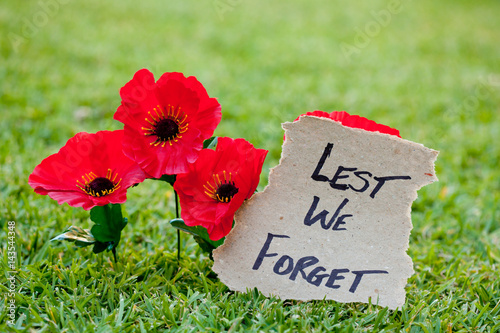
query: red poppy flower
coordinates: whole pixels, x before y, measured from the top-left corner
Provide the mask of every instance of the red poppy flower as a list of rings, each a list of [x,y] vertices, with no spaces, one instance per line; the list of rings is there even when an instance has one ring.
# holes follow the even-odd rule
[[[211,137],[221,118],[221,107],[216,98],[210,98],[202,85],[194,76],[186,77],[181,73],[164,73],[156,83],[153,74],[145,68],[137,72],[131,81],[121,88],[120,93],[122,100],[121,105],[113,117],[124,124],[125,135],[123,146],[125,155],[136,161],[150,177],[160,178],[163,174],[175,174],[187,172],[188,164],[196,160],[203,146],[203,141]]]
[[[226,236],[232,228],[234,214],[244,201],[252,196],[258,186],[263,163],[268,151],[254,148],[253,145],[243,139],[233,139],[221,136],[218,140],[216,150],[206,149],[202,150],[198,158],[194,164],[189,165],[189,171],[185,174],[178,175],[173,187],[179,196],[181,207],[181,215],[186,225],[191,226],[200,225],[207,229],[209,236],[211,240],[218,240]]]
[[[61,204],[65,202],[74,207],[82,207],[87,210],[95,206],[101,206],[110,203],[122,203],[126,201],[126,190],[131,186],[144,180],[145,174],[138,165],[123,154],[122,149],[123,130],[115,131],[101,131],[94,134],[79,133],[69,140],[58,152],[46,158],[37,166],[29,177],[29,184],[38,194],[47,195]]]
[[[351,115],[344,111],[334,111],[331,113],[316,110],[318,111],[308,112],[299,116],[295,121],[299,120],[300,117],[305,115],[310,116],[329,118],[340,123],[345,126],[355,128],[363,129],[368,131],[377,132],[393,135],[400,137],[399,131],[398,130],[382,124],[379,124],[373,121],[363,117],[356,115]]]

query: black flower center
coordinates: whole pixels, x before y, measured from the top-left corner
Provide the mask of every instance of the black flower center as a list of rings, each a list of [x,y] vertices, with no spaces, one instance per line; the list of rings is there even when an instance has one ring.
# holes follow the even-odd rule
[[[159,140],[163,141],[167,141],[175,138],[179,133],[179,126],[174,120],[167,118],[163,118],[165,119],[160,119],[156,124],[155,128],[154,129],[154,134],[157,136]]]
[[[182,112],[180,107],[176,107],[169,105],[165,107],[158,106],[154,108],[152,112],[148,112],[148,117],[144,119],[150,126],[142,128],[145,136],[155,136],[157,139],[149,144],[156,146],[160,145],[164,148],[167,143],[171,145],[179,140],[188,128],[187,115]]]
[[[118,174],[114,171],[109,168],[105,177],[98,177],[95,173],[91,172],[83,175],[81,180],[77,180],[76,186],[80,189],[87,194],[95,197],[99,197],[107,195],[112,193],[121,187],[122,178],[118,178]]]
[[[215,193],[215,196],[218,201],[227,203],[238,193],[238,189],[235,185],[234,182],[230,181],[232,182],[227,182],[220,185],[217,189]]]
[[[113,190],[115,185],[114,184],[110,179],[103,177],[98,177],[91,181],[86,187],[87,192],[91,193],[93,195],[92,193],[99,194],[93,196],[102,196],[108,194]]]
[[[204,185],[205,193],[206,195],[216,201],[223,203],[229,203],[239,190],[236,186],[233,180],[233,175],[230,171],[228,174],[225,170],[221,173],[213,174],[210,180]]]

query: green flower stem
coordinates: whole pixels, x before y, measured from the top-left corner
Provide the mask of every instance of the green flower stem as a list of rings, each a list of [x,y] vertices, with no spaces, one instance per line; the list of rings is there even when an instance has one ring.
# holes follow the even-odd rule
[[[177,229],[177,259],[179,264],[180,258],[181,238],[181,236],[180,231],[181,230]],[[180,218],[179,213],[178,200],[178,196],[176,192],[177,191],[174,191],[175,197],[175,202],[176,218],[178,219]]]
[[[113,255],[115,263],[116,265],[117,261],[116,247],[113,247],[111,251]]]

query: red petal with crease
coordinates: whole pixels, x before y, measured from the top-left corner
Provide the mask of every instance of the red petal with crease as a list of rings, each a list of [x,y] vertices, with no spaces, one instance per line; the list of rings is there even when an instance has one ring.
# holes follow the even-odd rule
[[[188,172],[188,165],[196,160],[203,146],[203,141],[211,137],[221,118],[221,108],[216,98],[210,98],[202,84],[194,76],[186,77],[180,72],[165,73],[155,82],[153,74],[146,69],[142,69],[135,74],[132,80],[125,85],[120,91],[122,102],[113,118],[124,124],[125,134],[123,149],[126,155],[138,163],[149,177],[159,178],[165,174],[176,174]],[[161,123],[168,120],[176,125],[178,129],[162,126]]]
[[[200,225],[207,229],[210,239],[218,240],[226,236],[231,230],[235,212],[245,200],[251,197],[257,188],[264,161],[268,151],[254,148],[251,144],[243,139],[233,139],[221,136],[218,140],[216,150],[203,149],[195,163],[188,165],[188,172],[177,176],[174,188],[179,196],[181,207],[181,216],[186,224],[190,226]],[[231,184],[238,190],[227,202],[219,201],[213,193],[223,194],[218,192],[223,184]]]
[[[47,195],[61,204],[65,202],[74,207],[82,207],[87,210],[97,205],[101,206],[111,203],[124,203],[126,199],[126,191],[132,185],[142,182],[145,178],[145,174],[135,162],[123,154],[122,150],[123,130],[116,131],[101,131],[94,134],[78,133],[72,138],[55,154],[49,156],[40,163],[29,177],[28,183],[38,194]],[[108,183],[112,188],[112,192],[99,192],[100,196],[92,195],[85,185],[92,186],[91,178],[106,178]],[[99,186],[94,184],[93,189],[99,190]]]

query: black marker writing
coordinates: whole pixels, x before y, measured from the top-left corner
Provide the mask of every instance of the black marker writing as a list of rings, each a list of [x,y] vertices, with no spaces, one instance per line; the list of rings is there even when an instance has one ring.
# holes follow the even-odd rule
[[[377,182],[369,196],[373,199],[379,191],[380,191],[387,181],[398,180],[409,180],[412,178],[406,175],[402,176],[388,176],[380,177],[374,176],[370,171],[359,170],[355,167],[347,167],[339,165],[336,171],[331,179],[327,176],[321,173],[322,170],[326,161],[330,157],[333,147],[333,143],[328,143],[325,148],[321,156],[311,177],[313,180],[321,182],[328,182],[331,187],[338,190],[345,191],[349,189],[361,193],[366,191],[370,186],[370,182],[369,178],[372,178]],[[352,179],[359,183],[361,181],[360,185],[356,186],[352,184]],[[347,181],[351,178],[351,182]]]
[[[329,213],[327,210],[323,210],[315,216],[313,218],[313,215],[317,207],[320,198],[314,195],[313,202],[311,205],[309,210],[304,219],[304,225],[310,226],[320,220],[321,227],[327,231],[333,225],[332,230],[346,230],[346,228],[340,228],[340,225],[345,224],[344,219],[348,217],[352,217],[352,214],[346,214],[339,216],[340,212],[345,206],[349,201],[346,197],[336,210],[328,222],[327,221],[327,217]]]
[[[297,277],[300,277],[308,283],[317,287],[319,287],[326,278],[328,278],[324,286],[331,289],[339,289],[343,285],[338,281],[346,280],[346,274],[350,272],[355,276],[349,288],[349,292],[355,293],[362,280],[364,275],[383,274],[389,274],[384,270],[355,270],[351,271],[347,268],[333,269],[328,274],[326,268],[322,266],[316,266],[320,261],[316,256],[306,256],[299,258],[296,262],[290,255],[283,255],[274,263],[272,271],[276,274],[282,276],[289,275],[288,279],[292,281],[296,281]],[[283,235],[279,235],[268,233],[267,238],[252,268],[254,270],[258,270],[261,266],[264,259],[278,256],[278,253],[268,253],[269,249],[274,238],[290,238],[289,236]]]

